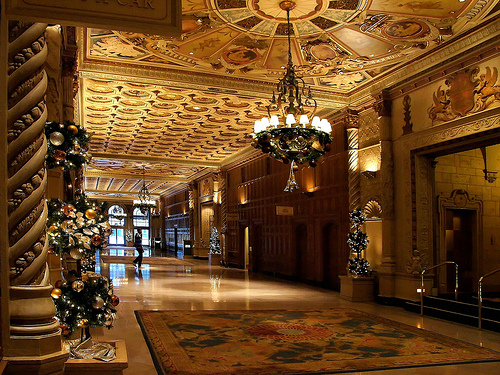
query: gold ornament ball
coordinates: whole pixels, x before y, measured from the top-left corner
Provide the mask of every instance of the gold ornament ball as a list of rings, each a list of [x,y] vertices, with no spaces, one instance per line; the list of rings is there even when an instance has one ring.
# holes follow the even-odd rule
[[[104,324],[107,326],[108,326],[112,325],[113,321],[113,316],[110,314],[106,314],[105,316],[105,320]]]
[[[59,132],[54,132],[50,134],[49,139],[50,141],[54,146],[58,146],[62,145],[65,139],[63,134]]]
[[[89,219],[94,219],[96,216],[96,211],[93,209],[87,209],[85,213],[86,218]]]
[[[94,299],[94,301],[92,303],[93,308],[96,309],[102,309],[104,307],[105,303],[105,302],[100,296],[96,296]]]
[[[67,129],[75,135],[78,133],[78,128],[74,125],[69,125]]]
[[[69,216],[75,209],[76,208],[72,205],[70,204],[66,204],[62,206],[63,213],[67,216]]]
[[[57,288],[55,288],[51,291],[51,295],[53,299],[59,299],[62,294],[62,293],[61,289]]]
[[[64,160],[66,156],[66,153],[64,151],[60,150],[55,150],[54,155],[55,160],[60,161]]]
[[[83,250],[75,247],[70,249],[70,256],[74,259],[78,260],[82,259],[83,255]]]
[[[72,284],[73,291],[74,290],[78,292],[82,291],[84,287],[84,282],[81,280],[75,280]]]
[[[77,324],[79,328],[84,328],[88,327],[88,319],[83,318],[79,320],[78,320]]]

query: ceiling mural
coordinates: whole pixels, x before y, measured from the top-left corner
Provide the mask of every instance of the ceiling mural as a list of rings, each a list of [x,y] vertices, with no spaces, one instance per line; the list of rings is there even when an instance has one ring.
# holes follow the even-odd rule
[[[288,30],[285,11],[280,8],[278,0],[183,0],[182,35],[177,38],[100,29],[89,29],[82,31],[79,109],[80,122],[93,135],[89,150],[94,156],[86,171],[86,190],[95,197],[109,196],[133,198],[142,184],[141,176],[143,165],[149,190],[155,194],[162,195],[250,150],[248,134],[252,132],[254,121],[266,115],[270,94],[262,95],[262,87],[272,88],[283,75],[288,56]],[[436,1],[370,0],[295,0],[296,7],[290,11],[291,31],[291,52],[297,74],[313,87],[313,96],[323,95],[319,115],[327,117],[345,105],[347,98],[371,84],[378,77],[398,71],[410,61],[468,30],[496,9],[494,0],[444,0]],[[214,87],[206,87],[190,78],[191,71],[208,79]],[[240,92],[227,84],[228,78],[241,83],[239,87],[251,86],[247,92]],[[175,72],[174,84],[162,81],[162,72]],[[110,66],[124,68],[118,73],[102,73]],[[147,78],[133,72],[149,68]],[[87,63],[93,66],[84,70]]]
[[[368,83],[375,77],[385,71],[396,68],[405,62],[433,48],[473,26],[473,20],[483,18],[495,3],[491,1],[464,0],[416,1],[387,0],[295,0],[296,7],[291,10],[290,19],[292,26],[292,55],[299,74],[307,78],[310,84],[344,93],[348,93]],[[286,22],[286,12],[279,7],[279,0],[183,0],[183,29],[180,38],[167,38],[162,36],[93,29],[87,31],[87,58],[91,59],[121,62],[129,64],[146,64],[184,70],[206,71],[213,74],[242,76],[249,78],[274,82],[286,66],[288,29]]]

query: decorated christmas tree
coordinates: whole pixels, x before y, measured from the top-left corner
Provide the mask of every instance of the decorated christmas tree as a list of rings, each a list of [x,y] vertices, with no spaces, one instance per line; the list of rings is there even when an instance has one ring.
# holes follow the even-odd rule
[[[351,223],[351,230],[348,235],[348,245],[351,251],[351,255],[349,260],[347,269],[349,274],[356,276],[367,276],[371,275],[370,265],[368,261],[360,256],[362,251],[366,250],[369,241],[367,235],[361,229],[365,221],[365,217],[362,211],[358,209],[350,212],[349,215]]]
[[[221,249],[220,244],[219,233],[216,227],[213,227],[210,238],[209,249],[209,253],[212,254],[221,254]]]
[[[116,310],[115,308],[119,303],[119,298],[114,294],[112,283],[105,277],[92,272],[88,272],[81,277],[76,276],[74,273],[66,278],[66,280],[60,280],[56,282],[51,294],[57,310],[56,315],[60,322],[60,327],[64,336],[68,336],[79,328],[84,329],[86,338],[90,338],[89,327],[95,327],[104,326],[109,329],[111,328],[115,319]]]
[[[90,135],[86,130],[71,122],[66,122],[62,124],[54,121],[55,122],[47,122],[45,126],[45,132],[47,139],[47,153],[46,157],[47,165],[49,169],[60,166],[67,170],[73,170],[80,169],[86,162],[90,161],[91,156],[88,152],[88,147],[87,145],[90,140]]]
[[[82,271],[95,271],[95,252],[104,248],[107,244],[107,237],[111,234],[111,229],[106,212],[106,203],[88,199],[84,194],[77,196],[74,201],[64,202],[58,199],[52,199],[48,200],[48,208],[47,231],[49,238],[49,243],[54,253],[59,254],[68,254],[74,259],[80,261]]]

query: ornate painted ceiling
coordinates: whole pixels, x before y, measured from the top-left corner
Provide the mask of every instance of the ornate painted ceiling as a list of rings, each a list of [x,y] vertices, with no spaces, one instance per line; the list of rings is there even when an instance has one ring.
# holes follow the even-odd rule
[[[140,188],[137,177],[145,164],[147,176],[155,193],[161,194],[200,175],[208,168],[216,168],[239,156],[247,148],[254,121],[264,115],[273,86],[282,74],[286,64],[288,31],[285,12],[279,6],[279,0],[183,0],[182,33],[179,38],[89,28],[82,32],[80,64],[80,120],[93,135],[91,150],[94,158],[87,171],[86,191],[102,194],[106,191],[116,194],[134,193]],[[407,1],[395,0],[296,0],[296,7],[290,12],[292,56],[298,72],[313,88],[313,95],[318,96],[323,115],[327,116],[346,104],[350,95],[367,87],[377,79],[399,70],[408,62],[465,32],[493,12],[496,1],[476,0]],[[328,97],[341,97],[337,102]]]

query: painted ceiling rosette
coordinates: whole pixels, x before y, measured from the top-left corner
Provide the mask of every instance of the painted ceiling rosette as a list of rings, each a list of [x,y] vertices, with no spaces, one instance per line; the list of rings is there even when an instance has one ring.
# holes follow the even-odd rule
[[[494,10],[495,1],[459,0],[421,1],[383,0],[296,0],[296,5],[290,14],[292,29],[292,56],[298,72],[310,84],[329,88],[340,93],[347,93],[370,82],[376,76],[390,69],[396,69],[409,60],[420,55],[468,29]],[[183,11],[182,34],[178,39],[152,35],[92,29],[87,32],[87,59],[113,60],[129,63],[165,67],[190,71],[203,71],[227,76],[228,74],[273,82],[282,74],[287,61],[287,35],[286,12],[279,7],[279,0],[183,0]]]

